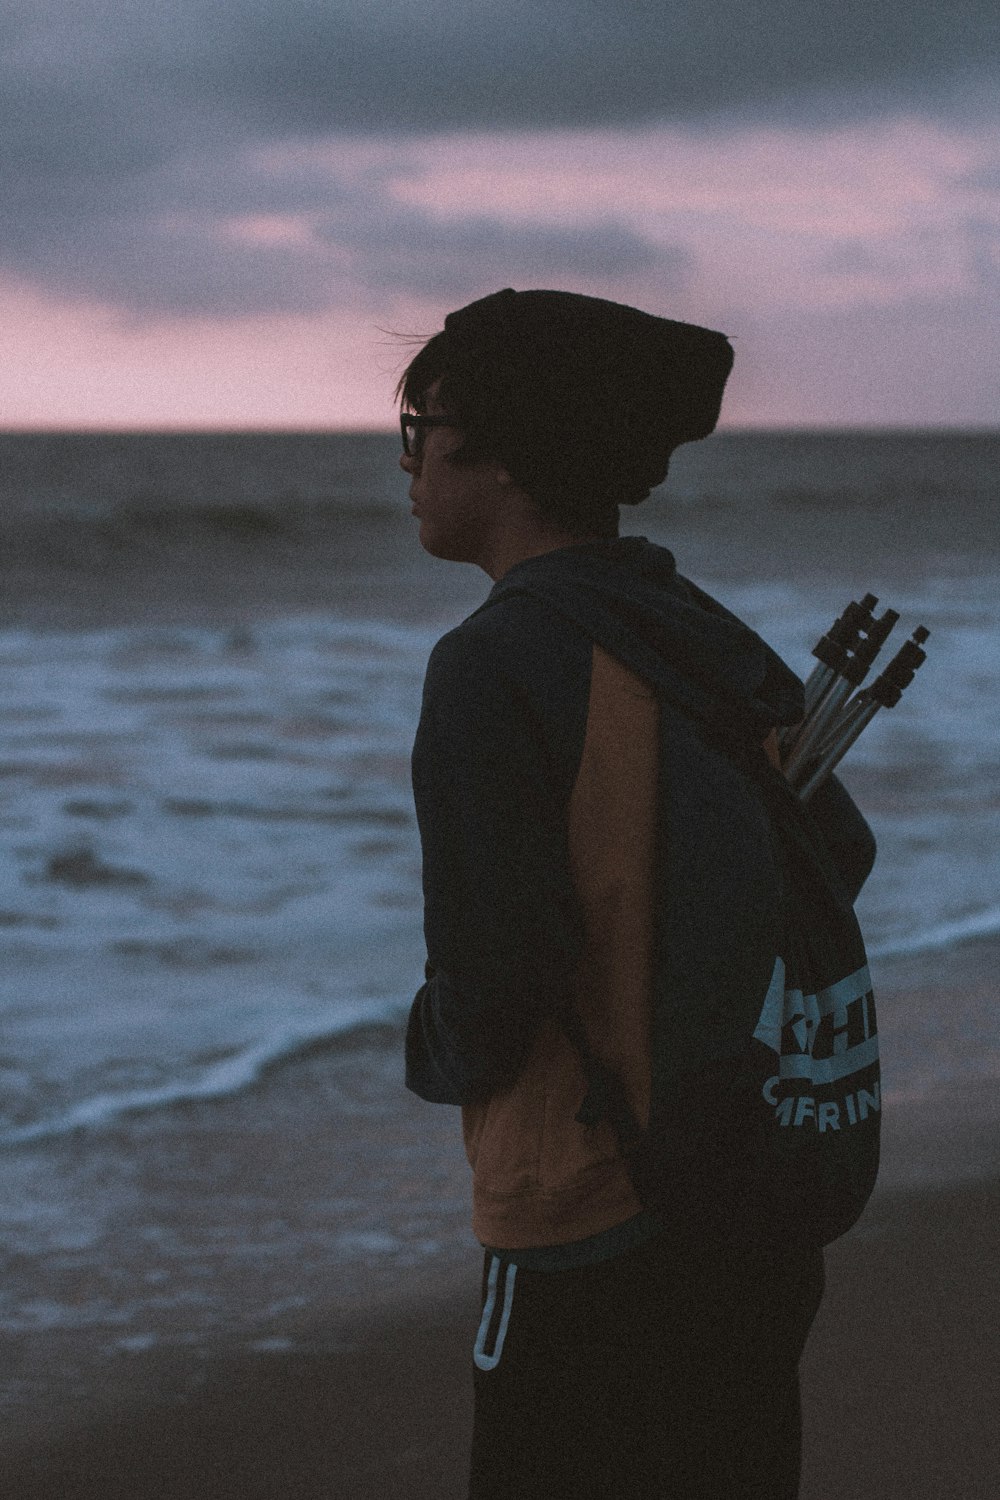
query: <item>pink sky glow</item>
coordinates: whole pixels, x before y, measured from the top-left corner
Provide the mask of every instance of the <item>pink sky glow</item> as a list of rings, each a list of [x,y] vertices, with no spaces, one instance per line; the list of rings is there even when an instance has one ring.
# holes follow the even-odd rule
[[[503,286],[555,285],[626,301],[657,312],[718,327],[734,338],[737,357],[722,418],[730,426],[996,425],[1000,402],[997,344],[1000,279],[1000,124],[986,132],[901,116],[876,124],[813,130],[735,130],[727,135],[662,128],[345,141],[271,148],[257,166],[279,178],[305,171],[362,194],[373,179],[392,203],[446,230],[488,217],[509,228],[512,237],[481,256],[449,290],[447,268],[419,294],[408,289],[405,268],[379,286],[359,275],[358,250],[324,239],[312,211],[230,213],[210,221],[219,245],[268,247],[322,260],[329,273],[329,306],[322,310],[222,317],[131,312],[0,277],[4,356],[0,366],[0,426],[8,428],[389,428],[393,422],[392,388],[407,353],[382,330],[434,333],[448,309]],[[623,270],[596,261],[540,274],[514,250],[519,230],[603,234],[613,222],[653,251]]]

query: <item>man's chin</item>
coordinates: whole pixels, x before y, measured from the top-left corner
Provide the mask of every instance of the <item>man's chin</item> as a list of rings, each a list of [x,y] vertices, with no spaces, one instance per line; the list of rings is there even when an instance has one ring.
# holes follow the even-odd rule
[[[458,538],[447,536],[435,531],[434,526],[428,522],[426,518],[420,518],[418,537],[421,548],[431,556],[441,560],[453,562],[476,562],[475,558],[470,556],[468,550]]]
[[[418,514],[417,518],[419,522],[418,539],[421,546],[429,555],[450,561],[447,548],[442,548],[442,538],[435,534],[435,529],[427,520]]]

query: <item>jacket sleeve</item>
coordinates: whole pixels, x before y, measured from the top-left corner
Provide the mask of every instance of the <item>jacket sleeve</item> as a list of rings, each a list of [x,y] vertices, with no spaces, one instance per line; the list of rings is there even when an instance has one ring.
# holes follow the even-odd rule
[[[851,797],[837,777],[829,776],[813,794],[808,803],[809,811],[822,832],[830,852],[844,880],[852,901],[856,900],[873,867],[876,855],[876,842],[872,831]]]
[[[497,661],[498,651],[461,628],[444,637],[431,655],[413,758],[413,788],[422,847],[427,979],[412,1004],[406,1042],[406,1084],[431,1103],[475,1103],[504,1087],[516,1076],[539,1022],[571,972],[581,949],[581,924],[569,870],[564,795],[560,797],[541,723],[511,673]]]

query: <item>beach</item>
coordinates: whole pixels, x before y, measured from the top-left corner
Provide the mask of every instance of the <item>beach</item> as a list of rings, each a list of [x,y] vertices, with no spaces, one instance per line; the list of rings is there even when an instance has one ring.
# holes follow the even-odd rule
[[[30,1500],[167,1500],[381,1500],[388,1494],[415,1500],[462,1500],[471,1409],[470,1351],[475,1326],[474,1275],[456,1274],[354,1324],[332,1323],[328,1335],[339,1347],[306,1354],[261,1353],[221,1360],[205,1372],[199,1391],[177,1395],[182,1372],[134,1362],[122,1373],[116,1412],[71,1431],[10,1446],[4,1457],[4,1494]],[[847,1238],[828,1252],[828,1292],[809,1343],[803,1371],[804,1461],[802,1500],[854,1500],[869,1494],[884,1500],[995,1500],[1000,1460],[996,1415],[1000,1344],[995,1314],[1000,1243],[1000,1192],[992,1186],[884,1201],[879,1232]]]
[[[478,1256],[471,1245],[465,1255],[444,1257],[395,1279],[375,1271],[366,1287],[314,1311],[307,1330],[286,1319],[296,1346],[282,1348],[282,1335],[192,1361],[181,1352],[124,1350],[96,1361],[83,1395],[75,1402],[37,1406],[2,1447],[2,1494],[24,1500],[193,1500],[378,1500],[393,1494],[413,1500],[462,1500],[471,1414],[471,1351],[477,1318]],[[1000,1380],[1000,1336],[996,1316],[1000,1254],[1000,1185],[976,1183],[961,1187],[879,1192],[858,1228],[827,1251],[828,1288],[803,1364],[804,1456],[802,1500],[994,1500],[1000,1466],[995,1394]]]
[[[145,1159],[141,1212],[114,1225],[103,1285],[74,1281],[80,1304],[106,1311],[73,1329],[36,1327],[5,1336],[8,1385],[0,1493],[24,1500],[135,1500],[139,1497],[361,1500],[397,1493],[418,1500],[461,1500],[471,1417],[471,1350],[477,1321],[480,1254],[467,1228],[469,1183],[454,1110],[424,1105],[401,1089],[398,1034],[383,1032],[295,1063],[294,1082],[279,1068],[254,1091],[174,1112],[172,1133],[135,1118],[115,1147]],[[803,1361],[804,1455],[802,1499],[994,1500],[1000,1458],[994,1400],[1000,1374],[1000,1132],[995,1088],[939,1087],[932,1100],[889,1096],[881,1184],[858,1226],[827,1250],[828,1288]],[[116,1332],[114,1310],[181,1275],[190,1287],[202,1256],[214,1298],[210,1317],[181,1297],[148,1298],[143,1321]],[[977,941],[962,949],[961,983],[993,985],[1000,944]],[[886,986],[893,1013],[928,1005],[906,964],[894,967]],[[943,1011],[955,1003],[943,980],[955,965],[925,960],[919,970]],[[144,1231],[158,1215],[174,1225],[172,1247]],[[280,1247],[291,1234],[301,1249],[293,1260]]]
[[[456,1111],[422,1104],[402,1087],[402,1024],[423,967],[419,854],[407,762],[432,643],[486,597],[487,581],[420,555],[404,504],[393,438],[323,436],[7,439],[0,513],[0,1345],[0,1493],[4,1500],[116,1500],[403,1496],[462,1500],[481,1256],[469,1230],[470,1188]],[[995,1023],[1000,937],[995,705],[1000,694],[994,438],[925,434],[743,434],[693,446],[672,471],[671,491],[626,521],[676,551],[680,567],[765,635],[798,671],[809,670],[809,646],[847,603],[870,588],[902,615],[899,644],[918,622],[931,628],[927,665],[897,710],[881,715],[852,750],[843,778],[873,825],[881,853],[858,907],[875,978],[883,1063],[884,1165],[876,1195],[857,1228],[828,1250],[828,1291],[804,1358],[804,1500],[994,1500],[1000,1489],[995,1413],[1000,1351],[995,1315],[1000,1259],[1000,1040]]]

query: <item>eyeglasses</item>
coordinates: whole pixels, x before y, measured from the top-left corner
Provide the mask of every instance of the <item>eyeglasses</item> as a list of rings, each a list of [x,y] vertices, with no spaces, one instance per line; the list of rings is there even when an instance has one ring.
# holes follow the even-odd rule
[[[403,452],[406,457],[419,458],[423,447],[425,429],[432,427],[453,426],[457,425],[451,418],[403,412],[400,416]]]

